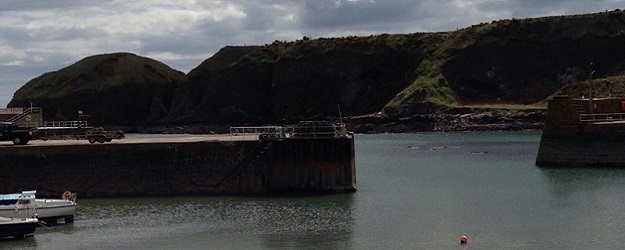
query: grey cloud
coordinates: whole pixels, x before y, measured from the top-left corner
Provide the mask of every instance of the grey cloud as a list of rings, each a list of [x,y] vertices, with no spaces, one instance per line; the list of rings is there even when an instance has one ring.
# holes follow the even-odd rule
[[[404,21],[409,21],[418,18],[416,15],[418,6],[417,1],[404,0],[392,1],[392,4],[386,1],[375,1],[371,0],[353,1],[330,1],[324,0],[320,1],[312,0],[306,0],[304,9],[301,18],[301,25],[309,29],[319,28],[340,30],[343,29],[356,29],[360,27],[374,26],[379,27],[385,24],[395,24]],[[387,26],[387,30],[390,31],[397,29],[397,27]]]
[[[0,26],[0,34],[2,34],[0,37],[0,42],[1,44],[12,45],[18,46],[23,45],[24,42],[33,41],[34,41],[34,36],[30,35],[28,31],[15,27],[4,27]]]
[[[252,5],[245,8],[245,12],[247,16],[243,24],[242,25],[245,30],[268,30],[273,29],[277,25],[276,22],[276,17],[274,9],[270,6],[262,5]]]
[[[106,32],[101,29],[96,27],[83,28],[75,27],[59,27],[51,28],[47,27],[35,29],[26,30],[19,27],[0,27],[0,42],[6,45],[10,45],[16,48],[22,49],[29,48],[36,48],[38,44],[45,42],[56,41],[66,41],[85,38],[96,38],[103,35]]]
[[[72,8],[88,6],[97,6],[103,3],[108,2],[112,2],[112,0],[99,0],[97,1],[85,0],[25,0],[3,0],[0,3],[0,12],[5,11],[25,11],[42,10],[46,10],[62,8]]]
[[[58,69],[53,65],[49,64],[49,62],[41,63],[33,62],[29,62],[28,67],[16,66],[0,66],[0,76],[2,76],[2,81],[0,84],[0,106],[6,106],[13,96],[14,92],[22,86],[29,80],[43,74],[39,72],[47,72],[52,71]],[[55,58],[48,58],[53,60]]]
[[[563,15],[578,14],[600,12],[608,10],[612,10],[625,7],[625,2],[621,1],[607,0],[551,0],[547,1],[541,0],[516,0],[494,1],[486,1],[478,4],[480,10],[485,13],[495,13],[504,10],[510,12],[512,16],[508,16],[504,18],[519,18],[538,17],[554,15]]]

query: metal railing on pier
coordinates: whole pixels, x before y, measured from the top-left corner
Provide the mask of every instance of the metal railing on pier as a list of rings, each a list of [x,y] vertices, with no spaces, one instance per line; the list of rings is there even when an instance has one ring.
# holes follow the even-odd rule
[[[322,138],[343,137],[347,136],[347,130],[344,123],[338,123],[318,122],[312,121],[314,122],[301,122],[297,125],[287,126],[271,126],[249,127],[231,127],[230,132],[231,136],[240,136],[244,139],[247,137],[257,138],[261,140],[268,139],[304,138]]]
[[[256,139],[262,134],[279,134],[283,127],[279,126],[262,126],[254,127],[250,126],[252,127],[231,127],[230,130],[230,135],[233,136],[238,136],[243,138],[241,139],[244,139],[248,137],[252,137]]]
[[[43,126],[43,127],[58,128],[63,128],[61,127],[68,128],[83,128],[88,126],[88,125],[87,121],[44,121]]]
[[[604,123],[621,122],[625,122],[625,113],[597,113],[595,114],[580,114],[580,123]]]

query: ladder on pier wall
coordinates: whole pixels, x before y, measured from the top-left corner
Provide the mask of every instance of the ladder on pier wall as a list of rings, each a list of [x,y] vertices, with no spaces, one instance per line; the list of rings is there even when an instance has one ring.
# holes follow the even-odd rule
[[[238,185],[239,183],[239,193],[249,193],[258,192],[261,190],[254,190],[255,187],[248,187],[243,180],[252,177],[252,178],[256,176],[254,165],[255,167],[257,165],[258,161],[262,161],[266,160],[265,154],[266,154],[270,146],[271,142],[270,140],[260,140],[256,146],[236,165],[229,171],[224,175],[222,179],[215,184],[215,187],[217,190],[225,188],[227,187],[222,186],[226,183],[235,183],[233,179],[239,178]]]
[[[586,111],[583,107],[582,101],[580,100],[573,100],[570,102],[570,106],[579,114],[583,114],[587,112]]]

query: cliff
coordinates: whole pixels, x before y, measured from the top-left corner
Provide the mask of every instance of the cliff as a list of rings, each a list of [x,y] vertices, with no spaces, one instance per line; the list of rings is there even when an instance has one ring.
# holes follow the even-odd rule
[[[155,60],[126,53],[116,53],[87,57],[72,65],[55,72],[49,72],[31,80],[17,90],[7,107],[27,107],[31,105],[43,108],[44,120],[77,120],[79,111],[88,116],[80,119],[87,119],[96,124],[109,124],[130,125],[143,124],[155,121],[166,116],[172,101],[172,93],[177,87],[184,73],[172,69],[168,66]]]
[[[178,122],[232,122],[236,123],[253,122],[261,123],[332,117],[338,116],[338,106],[345,115],[367,114],[380,111],[391,98],[410,84],[416,73],[415,69],[421,61],[419,47],[425,34],[393,35],[307,40],[285,43],[279,42],[259,47],[226,47],[191,71],[177,92],[168,119]]]
[[[88,99],[81,88],[67,83],[81,79],[81,74],[65,76],[66,70],[45,74],[31,81],[18,91],[9,106],[19,106],[34,100],[56,119],[73,113],[80,107],[102,123],[123,125],[144,124],[249,124],[290,123],[298,120],[336,118],[340,114],[358,126],[365,127],[398,122],[412,126],[407,131],[435,128],[433,121],[449,123],[443,127],[453,129],[455,121],[463,121],[458,112],[485,112],[479,109],[464,109],[468,106],[488,104],[539,104],[569,84],[585,83],[593,70],[595,79],[609,79],[616,86],[625,86],[622,76],[625,68],[625,12],[617,10],[593,14],[493,21],[450,32],[403,34],[385,34],[363,37],[303,39],[290,42],[279,41],[261,46],[225,47],[185,76],[163,65],[155,76],[149,70],[135,71],[134,80],[120,80],[123,71],[111,71],[107,74],[94,74],[97,62],[85,67],[87,58],[73,66],[85,68],[86,75],[94,77],[89,82],[115,82],[116,88],[90,89]],[[491,115],[503,117],[532,117],[528,124],[535,124],[544,114],[539,110],[517,112],[508,110]],[[128,88],[138,91],[146,74],[161,81],[152,90],[138,96],[126,95]],[[111,98],[108,102],[90,101],[97,96]],[[63,92],[50,92],[61,86],[65,87]],[[81,101],[61,102],[62,98]]]

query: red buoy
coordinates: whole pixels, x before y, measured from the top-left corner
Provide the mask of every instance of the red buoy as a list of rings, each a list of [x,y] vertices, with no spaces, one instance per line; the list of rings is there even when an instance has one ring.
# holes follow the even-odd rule
[[[463,244],[467,244],[468,240],[468,237],[466,235],[462,235],[460,238],[460,243]]]

